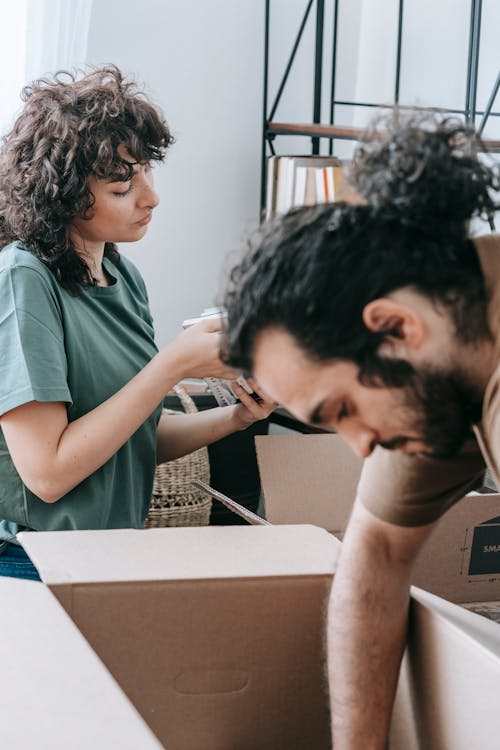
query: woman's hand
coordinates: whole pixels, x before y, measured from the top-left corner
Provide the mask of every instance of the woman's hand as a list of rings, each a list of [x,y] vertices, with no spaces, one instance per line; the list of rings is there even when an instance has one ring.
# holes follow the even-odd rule
[[[249,380],[249,384],[262,401],[258,402],[236,383],[231,383],[235,393],[242,403],[205,410],[193,414],[163,415],[158,428],[157,453],[157,459],[158,463],[172,460],[248,427],[256,421],[267,418],[276,405],[253,381]]]
[[[244,429],[257,421],[266,419],[278,405],[262,390],[255,380],[250,378],[247,382],[259,399],[258,401],[245,391],[245,389],[236,381],[231,383],[231,388],[240,401],[234,408],[234,418],[240,425],[239,429]]]
[[[241,374],[222,362],[220,358],[221,324],[221,318],[211,318],[191,326],[177,336],[168,347],[178,359],[182,373],[181,379],[186,377],[201,378],[211,377],[229,380],[233,380]]]

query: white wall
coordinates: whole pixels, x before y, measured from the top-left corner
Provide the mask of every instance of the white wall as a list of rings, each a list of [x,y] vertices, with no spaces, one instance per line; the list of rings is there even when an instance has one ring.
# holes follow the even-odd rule
[[[466,75],[471,7],[471,0],[405,0],[403,22],[400,92],[400,102],[404,104],[463,109],[465,105]],[[398,0],[365,0],[363,4],[356,95],[360,99],[374,98],[380,102],[390,102],[394,94]],[[500,3],[496,0],[483,0],[479,67],[477,109],[484,108],[500,67],[500,57],[498,53],[498,33],[500,29]],[[500,133],[498,117],[489,121],[487,133],[493,136]],[[500,95],[495,109],[500,111]]]
[[[161,201],[145,239],[136,245],[122,246],[122,250],[138,264],[146,279],[160,346],[178,333],[183,318],[196,316],[204,307],[212,305],[219,284],[221,264],[227,253],[239,247],[245,232],[257,225],[259,205],[261,109],[263,65],[263,14],[256,0],[182,0],[98,0],[94,3],[89,34],[88,61],[95,64],[113,62],[146,83],[146,87],[165,114],[177,141],[156,173],[156,183]]]

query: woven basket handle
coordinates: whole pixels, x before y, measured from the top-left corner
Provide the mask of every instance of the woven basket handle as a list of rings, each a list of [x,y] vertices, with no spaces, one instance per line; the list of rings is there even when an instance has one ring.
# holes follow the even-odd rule
[[[185,390],[183,387],[178,384],[173,387],[175,393],[179,399],[183,408],[186,413],[196,413],[198,410],[193,400]]]

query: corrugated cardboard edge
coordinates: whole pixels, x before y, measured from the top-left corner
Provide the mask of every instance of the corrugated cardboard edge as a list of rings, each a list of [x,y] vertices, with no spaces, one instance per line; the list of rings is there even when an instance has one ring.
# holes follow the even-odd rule
[[[18,537],[38,569],[43,581],[49,584],[148,581],[254,577],[322,574],[333,575],[341,546],[339,541],[322,529],[312,526],[267,525],[263,526],[219,526],[132,530],[34,532],[22,532]]]

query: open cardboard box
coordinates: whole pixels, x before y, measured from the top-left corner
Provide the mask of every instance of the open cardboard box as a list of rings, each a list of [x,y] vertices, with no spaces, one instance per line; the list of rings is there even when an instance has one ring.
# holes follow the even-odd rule
[[[410,750],[498,750],[500,734],[499,702],[500,664],[500,628],[498,624],[418,588],[412,588],[412,596],[408,645],[400,676],[399,691],[393,723],[393,739],[395,746]]]
[[[171,750],[289,750],[330,748],[324,644],[327,597],[341,543],[321,529],[300,525],[31,533],[20,534],[21,541],[39,569],[45,584],[26,583],[50,599],[53,593],[73,621],[73,636],[81,644],[68,655],[66,669],[77,677],[102,662],[165,747]],[[500,629],[496,624],[430,594],[414,590],[409,645],[401,675],[392,725],[390,750],[469,750],[475,746],[491,750],[498,747],[497,690],[500,666]],[[325,525],[341,531],[347,519],[357,479],[351,476],[352,495],[342,497],[329,474],[335,463],[331,446],[344,447],[335,436],[298,437],[307,449],[319,438],[328,458],[316,467],[322,482],[308,480],[298,456],[281,464],[288,476],[302,477],[301,504],[309,514],[320,501],[326,511],[335,498],[335,513]],[[43,678],[51,684],[59,627],[47,627],[49,666],[39,655],[41,645],[25,667],[25,679],[32,680],[33,670],[43,669]],[[107,689],[96,680],[99,707],[88,703],[100,723],[100,709],[108,706]],[[40,600],[36,615],[26,615],[35,634],[37,622],[44,622],[46,602]],[[121,720],[126,733],[139,720],[133,711]],[[269,517],[277,513],[262,474]],[[154,747],[154,739],[136,741],[137,748]],[[85,719],[85,713],[74,716],[74,733]],[[111,747],[117,742],[95,742],[94,747]],[[33,743],[22,744],[18,741],[15,748],[33,748]],[[71,694],[72,682],[59,682]],[[80,633],[89,641],[84,653]],[[58,608],[59,618],[68,623],[68,617]],[[440,526],[431,539],[439,541]],[[119,727],[115,738],[123,745]],[[490,520],[490,508],[481,520]],[[275,440],[291,442],[288,435]],[[329,490],[323,497],[319,486]]]
[[[236,526],[220,527],[21,533],[18,537],[39,570],[44,584],[30,584],[46,595],[38,607],[43,618],[49,588],[75,624],[74,637],[85,637],[91,649],[70,652],[64,669],[77,677],[94,651],[167,750],[324,750],[331,747],[324,651],[325,610],[340,543],[324,530],[311,526]],[[91,747],[122,747],[119,729],[114,742],[87,744]],[[36,633],[38,614],[30,616],[30,624]],[[37,661],[27,670],[23,678],[30,680]],[[99,685],[91,708],[100,700]],[[154,747],[137,741],[136,748]],[[44,676],[50,682],[51,669]],[[23,693],[17,696],[22,706]]]
[[[83,750],[118,747],[122,750],[160,750],[161,746],[104,666],[47,588],[36,582],[1,577],[0,582],[1,615],[0,620],[0,716],[2,747],[14,750],[70,750]]]
[[[496,750],[500,745],[499,690],[500,678],[500,624],[476,613],[497,614],[500,595],[500,494],[471,493],[451,508],[443,517],[421,550],[412,579],[416,585],[427,590],[413,589],[408,656],[404,669],[412,700],[414,723],[417,730],[419,747],[431,750],[467,750],[478,747],[482,750]]]

